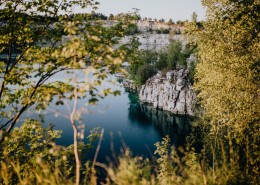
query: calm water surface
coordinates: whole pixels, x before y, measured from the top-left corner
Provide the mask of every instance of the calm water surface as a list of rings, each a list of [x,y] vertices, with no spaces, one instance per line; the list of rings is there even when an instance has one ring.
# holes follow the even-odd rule
[[[98,157],[98,161],[103,162],[110,160],[114,160],[111,154],[120,155],[125,147],[130,148],[133,154],[141,156],[150,157],[152,156],[155,150],[155,143],[162,140],[162,137],[169,135],[171,138],[174,145],[178,147],[184,145],[185,138],[188,134],[190,129],[190,121],[188,117],[182,116],[175,116],[167,112],[155,109],[149,105],[143,104],[138,101],[138,95],[135,93],[128,92],[120,85],[114,85],[108,82],[104,85],[113,89],[121,90],[121,95],[117,96],[110,95],[106,98],[102,99],[94,106],[87,106],[88,113],[82,114],[82,123],[85,127],[84,132],[85,137],[84,141],[87,142],[86,138],[92,129],[98,127],[104,129],[104,135]],[[56,143],[66,146],[73,144],[73,132],[69,120],[63,116],[68,115],[66,106],[60,106],[52,105],[44,114],[45,124],[54,123],[55,129],[62,130],[62,136]],[[89,160],[93,159],[96,148],[94,146],[87,156]],[[84,107],[87,101],[83,99],[79,101],[77,108]],[[24,117],[38,117],[33,113],[29,113]],[[58,111],[58,114],[53,113],[53,110]],[[96,146],[97,142],[93,144]]]

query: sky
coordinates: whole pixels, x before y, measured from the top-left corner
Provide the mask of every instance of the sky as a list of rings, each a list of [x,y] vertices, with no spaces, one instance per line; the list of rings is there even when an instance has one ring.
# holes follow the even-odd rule
[[[163,18],[166,20],[173,19],[173,21],[182,20],[190,20],[193,12],[196,12],[198,15],[198,20],[203,20],[205,16],[205,11],[201,4],[201,0],[98,0],[100,4],[98,12],[104,13],[106,15],[122,13],[126,13],[130,11],[134,8],[140,9],[140,13],[141,17],[155,18],[159,19]]]

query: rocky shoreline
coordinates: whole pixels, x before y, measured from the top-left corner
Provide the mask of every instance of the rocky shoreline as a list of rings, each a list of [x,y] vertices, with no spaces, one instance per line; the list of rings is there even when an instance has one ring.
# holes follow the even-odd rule
[[[192,88],[188,78],[189,70],[187,69],[181,69],[179,70],[174,70],[166,73],[166,75],[162,75],[160,72],[151,78],[147,80],[147,81],[142,87],[139,93],[139,97],[140,101],[152,104],[154,108],[169,111],[175,114],[185,115],[189,115],[193,116],[194,114],[193,106],[196,95]]]
[[[135,91],[139,93],[139,100],[142,102],[151,104],[155,109],[160,109],[168,111],[174,113],[174,114],[194,116],[195,110],[195,102],[196,94],[192,87],[189,76],[189,70],[191,62],[195,62],[194,56],[192,56],[187,60],[188,66],[185,68],[178,66],[176,70],[169,71],[165,74],[159,71],[156,75],[148,79],[144,85],[139,89],[131,80],[127,79],[125,80],[124,85],[127,88]]]

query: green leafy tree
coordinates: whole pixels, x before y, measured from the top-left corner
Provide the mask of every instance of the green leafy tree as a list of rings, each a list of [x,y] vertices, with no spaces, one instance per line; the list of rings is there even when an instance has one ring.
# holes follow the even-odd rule
[[[172,19],[168,19],[170,20],[166,23],[169,25],[173,25],[174,23]]]
[[[172,40],[169,46],[167,53],[168,53],[167,57],[167,61],[168,65],[167,65],[169,69],[176,69],[176,66],[180,58],[180,54],[182,49],[182,43],[179,41]]]
[[[76,164],[76,184],[79,184],[80,170],[80,164],[78,152],[78,122],[79,118],[77,110],[77,100],[86,96],[87,92],[90,96],[87,99],[90,103],[95,102],[98,96],[104,96],[113,92],[109,89],[105,89],[102,94],[98,93],[96,88],[107,75],[121,70],[121,63],[126,60],[126,55],[135,48],[130,43],[120,47],[115,47],[119,42],[121,38],[125,36],[127,25],[132,17],[126,15],[124,19],[120,20],[117,25],[109,27],[103,26],[103,22],[96,18],[94,22],[91,16],[73,16],[72,11],[76,5],[82,8],[91,7],[96,10],[98,2],[92,1],[77,1],[13,1],[5,0],[0,2],[0,20],[1,24],[0,35],[0,51],[1,55],[0,64],[0,114],[2,119],[0,125],[1,144],[4,139],[14,128],[22,114],[34,106],[37,111],[46,109],[51,102],[56,101],[56,104],[63,104],[65,99],[74,100],[72,109],[68,109],[70,121],[74,131],[74,149]],[[80,71],[88,77],[90,73],[95,78],[80,81],[77,79],[76,72]],[[56,80],[50,80],[53,76],[62,71],[65,77],[68,72],[68,79]]]
[[[129,73],[130,77],[136,84],[140,85],[144,84],[146,80],[153,76],[156,72],[156,71],[154,67],[156,65],[158,58],[158,54],[156,51],[152,50],[146,50],[144,51],[140,51],[137,57],[136,56],[136,61],[130,65]]]
[[[104,79],[109,72],[114,72],[119,68],[127,53],[130,49],[130,45],[114,48],[114,47],[124,35],[127,28],[122,21],[116,26],[107,28],[103,26],[101,22],[79,17],[74,19],[66,15],[58,15],[60,11],[70,12],[73,7],[80,4],[83,8],[87,6],[95,6],[95,2],[86,1],[85,3],[78,1],[73,1],[69,3],[55,1],[46,4],[39,2],[17,1],[1,1],[1,5],[0,19],[2,24],[0,36],[1,40],[0,45],[1,59],[0,66],[1,83],[0,90],[0,111],[1,117],[5,119],[1,124],[1,130],[10,133],[20,117],[31,105],[36,105],[36,110],[45,109],[56,95],[57,99],[66,98],[73,98],[73,93],[74,85],[67,81],[57,81],[53,82],[47,81],[54,75],[62,71],[68,71],[79,70],[86,71],[91,69],[98,80],[93,84],[88,84],[88,89],[84,91],[95,91],[94,84],[100,84],[100,79]],[[83,82],[77,82],[82,86],[87,84]],[[84,95],[82,87],[79,92]]]
[[[167,52],[163,51],[162,51],[160,52],[159,52],[158,56],[158,60],[155,65],[155,68],[159,70],[167,69],[167,55],[168,57]]]
[[[254,1],[226,1],[204,1],[204,6],[207,6],[208,19],[205,25],[205,30],[199,33],[198,38],[198,42],[200,62],[198,63],[197,78],[198,82],[196,86],[200,91],[199,95],[202,99],[202,104],[215,126],[221,127],[226,126],[232,127],[234,132],[239,132],[243,133],[246,129],[255,125],[259,120],[259,102],[257,100],[259,96],[259,18],[258,8],[260,4]]]
[[[231,143],[237,147],[240,151],[239,160],[231,159],[230,163],[236,161],[240,166],[244,173],[256,181],[255,175],[260,173],[257,164],[259,161],[259,117],[260,113],[259,94],[259,64],[260,59],[259,54],[260,47],[259,40],[259,12],[260,2],[251,0],[231,1],[233,0],[212,0],[208,1],[202,1],[207,11],[207,19],[203,25],[203,30],[199,29],[197,25],[193,23],[189,24],[193,29],[192,39],[198,46],[198,51],[199,61],[197,65],[195,87],[198,91],[198,97],[204,110],[204,116],[211,129],[210,133],[214,136],[213,142],[217,138],[224,138],[228,135],[233,138]],[[216,142],[212,145],[217,148]],[[213,156],[213,167],[215,158]]]
[[[156,68],[155,70],[154,66],[147,64],[142,65],[139,69],[138,67],[137,73],[135,78],[136,80],[137,85],[141,86],[142,85],[146,83],[146,81],[157,73]]]
[[[75,175],[75,169],[76,167],[74,159],[73,145],[66,147],[54,144],[56,139],[61,137],[61,131],[54,130],[54,125],[50,124],[48,128],[43,128],[41,124],[38,120],[27,119],[20,128],[16,127],[5,139],[5,141],[0,149],[1,154],[0,161],[0,167],[1,171],[0,176],[0,184],[30,184],[34,183],[41,184],[73,184],[73,178]],[[92,142],[96,140],[99,135],[99,129],[94,129],[88,137],[90,142],[87,146],[82,142],[79,143],[79,152],[82,157],[89,151]],[[84,175],[89,176],[90,174],[86,172]],[[87,165],[84,169],[87,171],[88,167]]]
[[[114,20],[114,15],[112,14],[110,14],[108,18],[108,20]]]

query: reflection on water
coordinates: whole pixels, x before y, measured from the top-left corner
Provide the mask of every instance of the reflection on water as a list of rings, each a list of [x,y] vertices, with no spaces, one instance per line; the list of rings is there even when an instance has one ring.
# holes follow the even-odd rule
[[[147,157],[151,157],[155,150],[154,143],[161,141],[164,136],[169,135],[172,139],[172,144],[178,147],[183,145],[186,137],[190,129],[190,121],[188,117],[182,116],[175,116],[168,112],[155,109],[149,105],[140,103],[138,100],[138,95],[127,91],[121,86],[116,85],[109,83],[105,84],[113,90],[121,90],[121,95],[116,97],[112,95],[100,100],[96,106],[92,107],[87,107],[90,113],[82,114],[81,120],[85,127],[85,132],[84,130],[85,137],[84,142],[87,142],[87,137],[93,128],[99,127],[104,129],[104,135],[98,156],[97,161],[102,162],[106,162],[108,158],[114,160],[115,156],[121,153],[123,146],[129,147],[134,155],[141,155]],[[44,114],[45,124],[51,123],[55,124],[55,129],[62,130],[62,137],[56,143],[66,146],[73,144],[73,132],[69,120],[61,116],[55,116],[53,112],[48,111]],[[58,110],[62,115],[66,114],[66,107],[63,105],[56,106],[54,103],[48,108]],[[87,159],[92,160],[95,153],[97,142],[87,156]],[[80,99],[78,103],[78,107],[82,107],[86,104],[86,99]],[[38,117],[35,112],[33,116],[28,114],[23,118],[36,118]]]
[[[185,144],[185,137],[189,134],[190,130],[190,124],[191,120],[186,116],[177,116],[172,114],[172,113],[153,108],[153,106],[138,101],[138,96],[135,94],[129,93],[129,99],[131,103],[130,102],[129,109],[129,120],[130,118],[132,124],[137,124],[142,127],[147,127],[152,126],[157,130],[161,137],[161,138],[167,135],[169,135],[171,139],[173,144],[177,147],[182,146]]]

